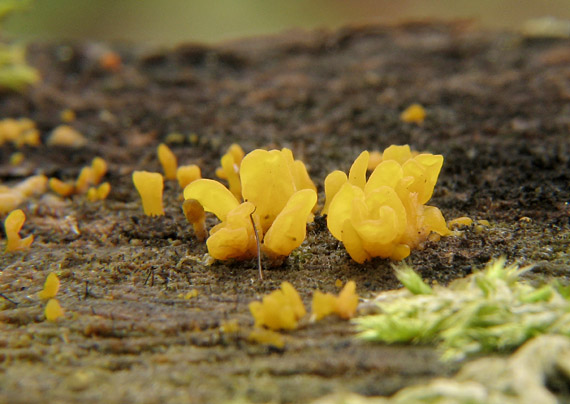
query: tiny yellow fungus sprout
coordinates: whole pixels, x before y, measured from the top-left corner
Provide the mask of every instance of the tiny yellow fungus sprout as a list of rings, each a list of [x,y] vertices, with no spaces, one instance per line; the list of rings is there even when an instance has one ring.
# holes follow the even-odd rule
[[[51,272],[47,277],[44,286],[43,290],[39,294],[39,298],[43,300],[47,300],[55,297],[58,292],[60,287],[60,283],[59,279],[55,273]]]
[[[60,118],[63,122],[68,123],[69,123],[75,120],[76,118],[76,114],[74,110],[67,108],[63,110],[62,110],[60,114]]]
[[[369,171],[373,171],[382,161],[382,155],[383,154],[378,151],[371,151],[369,156],[369,160],[367,170]]]
[[[46,142],[47,146],[62,146],[67,147],[78,148],[87,145],[87,139],[79,132],[75,129],[70,126],[66,125],[60,125],[54,129],[48,138]]]
[[[3,214],[12,211],[18,207],[24,200],[24,196],[20,193],[6,187],[0,190],[0,213]]]
[[[245,155],[245,153],[239,144],[233,143],[228,149],[226,153],[222,158],[225,156],[230,156],[234,163],[238,168],[238,172],[242,160]],[[216,175],[221,179],[228,179],[227,174],[222,164],[222,167],[219,167],[216,171]],[[197,140],[197,136],[195,134],[196,138]],[[194,143],[196,142],[191,142]]]
[[[431,198],[443,161],[442,155],[422,154],[414,155],[407,146],[392,146],[384,151],[382,161],[374,170],[367,181],[365,176],[368,162],[368,152],[362,152],[351,168],[347,179],[342,185],[343,177],[336,172],[331,173],[325,181],[335,186],[329,186],[330,192],[326,192],[327,225],[332,235],[343,242],[347,251],[355,261],[361,263],[374,257],[380,257],[400,260],[409,255],[411,249],[416,247],[433,232],[443,236],[451,234],[439,209],[424,204]]]
[[[7,241],[5,251],[7,252],[18,251],[28,249],[33,241],[33,234],[23,239],[20,237],[19,233],[26,219],[24,212],[18,209],[11,212],[4,221],[4,225]]]
[[[356,311],[358,305],[359,297],[356,293],[356,285],[354,281],[348,281],[337,297],[329,293],[323,293],[319,291],[314,292],[312,303],[312,312],[315,319],[319,320],[331,314],[335,314],[344,319],[349,319],[353,317]]]
[[[24,145],[33,146],[37,146],[41,144],[39,132],[35,124],[32,120],[26,118],[18,119],[7,118],[7,119],[0,120],[0,146],[7,142],[12,142],[16,147],[20,147]]]
[[[64,182],[56,178],[51,178],[49,181],[49,186],[52,191],[63,197],[68,197],[75,193],[75,184]]]
[[[18,166],[19,165],[23,162],[25,157],[23,153],[21,152],[14,152],[10,157],[10,165],[14,166]]]
[[[110,192],[111,188],[109,183],[105,182],[98,187],[90,187],[88,190],[87,195],[87,199],[92,202],[99,201],[106,199],[106,198]]]
[[[150,216],[159,216],[164,215],[163,202],[162,204],[163,186],[163,178],[161,174],[144,171],[134,171],[132,176],[134,184],[141,198],[145,215]]]
[[[166,144],[162,143],[158,146],[157,151],[159,160],[164,172],[164,177],[168,180],[177,180],[177,170],[178,166],[176,157],[169,147]]]
[[[407,108],[401,113],[400,118],[402,121],[420,124],[424,121],[426,116],[426,112],[424,108],[419,104],[416,103],[411,105]]]
[[[44,313],[47,321],[54,322],[58,320],[59,318],[64,316],[64,312],[59,303],[57,299],[53,298],[48,301],[48,302],[45,308],[45,309]]]
[[[236,334],[239,332],[240,328],[238,321],[234,319],[230,320],[224,321],[223,320],[220,326],[220,331],[221,331],[225,334]]]
[[[89,166],[82,168],[78,177],[75,183],[75,192],[81,194],[86,193],[90,186],[95,185],[95,178],[93,168]]]
[[[285,342],[283,336],[279,333],[274,331],[258,328],[253,329],[248,336],[248,341],[253,342],[259,344],[272,346],[279,349],[283,348],[285,346]]]
[[[281,330],[279,329],[291,330],[297,327],[298,320],[305,316],[306,311],[302,301],[298,293],[291,284],[287,282],[282,282],[280,290],[274,291],[268,295],[264,296],[261,303],[257,301],[249,303],[249,309],[254,318],[256,327],[261,327],[263,326],[272,330]]]
[[[39,175],[28,177],[28,178],[12,187],[0,186],[0,213],[7,213],[12,211],[18,207],[25,199],[37,194],[45,192],[47,185],[47,176]]]
[[[201,168],[197,165],[184,165],[186,166],[181,166],[177,169],[176,176],[180,187],[183,189],[188,185],[194,181],[202,178],[201,173]]]
[[[186,218],[193,226],[194,231],[196,236],[199,241],[203,241],[206,240],[208,233],[207,233],[205,221],[206,221],[206,217],[204,209],[200,202],[194,199],[189,199],[184,201],[182,208]]]
[[[93,184],[95,185],[99,184],[107,172],[108,167],[106,161],[100,157],[95,157],[92,162],[91,166],[93,178]]]
[[[199,294],[197,289],[192,289],[192,290],[188,292],[184,295],[184,298],[185,300],[189,300],[193,298],[198,296],[198,294]]]
[[[185,136],[181,133],[173,132],[174,133],[170,133],[165,137],[164,142],[167,144],[183,144],[185,140]]]
[[[469,217],[463,216],[464,217],[459,217],[451,220],[447,223],[449,228],[460,227],[465,227],[470,226],[473,224],[473,220]]]

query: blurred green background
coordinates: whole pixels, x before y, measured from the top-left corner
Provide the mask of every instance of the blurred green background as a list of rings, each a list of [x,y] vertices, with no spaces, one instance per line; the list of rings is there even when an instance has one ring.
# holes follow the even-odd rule
[[[242,37],[264,34],[270,34],[297,28],[332,28],[351,23],[375,22],[392,23],[410,19],[433,18],[449,19],[454,18],[472,18],[481,28],[496,29],[519,29],[527,19],[549,16],[570,20],[570,0],[334,0],[113,0],[36,0],[28,10],[9,19],[4,28],[10,36],[28,39],[66,39],[121,40],[159,44],[170,44],[188,41],[215,42]]]

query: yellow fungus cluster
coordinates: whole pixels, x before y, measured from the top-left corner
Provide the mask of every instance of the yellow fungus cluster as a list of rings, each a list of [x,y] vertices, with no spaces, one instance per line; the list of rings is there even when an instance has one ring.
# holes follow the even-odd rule
[[[162,199],[163,193],[163,179],[162,174],[145,171],[134,171],[132,175],[133,182],[141,198],[145,215],[150,216],[159,216],[164,215],[164,211]]]
[[[342,241],[351,257],[357,262],[361,263],[374,257],[380,257],[401,260],[409,255],[411,249],[415,248],[433,232],[443,236],[451,234],[438,207],[424,205],[431,197],[444,160],[441,155],[419,154],[414,157],[408,145],[404,146],[391,146],[383,152],[382,161],[366,180],[366,171],[368,166],[369,154],[366,150],[356,159],[351,168],[348,176],[340,171],[335,171],[328,175],[325,181],[326,204],[322,214],[327,214],[327,226],[334,237]]]
[[[91,165],[82,168],[75,182],[69,182],[63,181],[57,178],[51,178],[49,181],[49,186],[52,191],[63,197],[68,197],[75,194],[82,194],[87,193],[87,198],[91,201],[103,200],[107,197],[110,191],[110,184],[106,182],[97,187],[100,183],[107,172],[107,163],[100,157],[95,157],[92,161]]]
[[[280,289],[275,291],[263,297],[262,302],[254,301],[249,304],[249,308],[251,313],[254,318],[256,327],[265,327],[274,330],[291,330],[297,328],[298,320],[305,316],[306,311],[302,301],[298,293],[292,285],[288,282],[283,282]]]
[[[46,144],[49,146],[58,146],[76,148],[82,147],[86,145],[88,141],[80,132],[68,125],[60,125],[53,130],[46,140]]]
[[[48,300],[44,312],[46,319],[51,322],[54,322],[64,315],[64,312],[59,303],[57,299],[55,298],[58,292],[60,287],[60,283],[59,279],[56,274],[52,272],[48,276],[45,281],[43,290],[39,294],[40,299],[44,300]]]
[[[411,105],[402,112],[400,116],[401,120],[405,122],[420,124],[425,120],[426,115],[426,111],[421,105],[416,103]]]
[[[8,142],[13,143],[17,148],[25,145],[32,146],[39,146],[41,143],[39,130],[36,128],[36,124],[31,120],[27,118],[15,119],[7,118],[0,121],[0,146]]]
[[[28,249],[33,241],[34,237],[31,235],[23,239],[20,237],[19,233],[26,219],[24,212],[18,209],[11,212],[6,218],[4,222],[5,233],[7,238],[5,250],[7,252],[19,251]]]
[[[257,149],[242,158],[238,169],[223,170],[228,179],[234,174],[239,174],[238,178],[241,191],[239,197],[233,192],[218,182],[206,179],[200,179],[193,182],[184,189],[184,200],[196,200],[206,212],[213,212],[222,222],[211,229],[207,243],[209,254],[216,259],[246,259],[257,256],[257,243],[262,241],[262,248],[267,255],[274,257],[286,256],[304,241],[306,234],[306,223],[313,220],[312,211],[316,205],[317,200],[316,189],[308,174],[304,164],[298,160],[294,160],[292,152],[288,149],[268,151]],[[185,202],[184,210],[187,218],[193,224],[198,237],[202,238],[205,233],[204,217],[196,205]],[[229,151],[223,159],[231,154]]]
[[[34,195],[42,194],[46,191],[48,180],[43,174],[29,177],[23,181],[12,187],[9,187],[0,185],[0,214],[8,213],[15,209],[28,198]]]
[[[358,305],[359,297],[356,293],[356,285],[354,281],[348,281],[337,297],[329,293],[323,293],[319,291],[315,291],[313,295],[312,306],[312,313],[316,321],[319,320],[328,315],[335,314],[344,319],[349,319],[353,317],[356,311]]]

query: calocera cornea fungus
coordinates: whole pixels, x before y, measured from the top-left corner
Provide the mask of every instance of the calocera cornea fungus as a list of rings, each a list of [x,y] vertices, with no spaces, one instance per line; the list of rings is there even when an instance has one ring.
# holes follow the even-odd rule
[[[240,145],[234,143],[229,147],[227,152],[221,157],[221,166],[216,170],[216,174],[219,178],[227,180],[229,188],[233,195],[238,199],[240,199],[242,194],[240,178],[239,174],[240,166],[245,154]]]
[[[257,301],[251,302],[249,305],[250,312],[254,318],[256,327],[265,327],[274,330],[291,330],[296,328],[299,320],[306,315],[306,310],[298,293],[292,285],[288,282],[283,282],[280,289],[272,292],[268,295],[264,296],[261,302]]]
[[[58,320],[60,318],[64,316],[64,312],[58,300],[54,298],[51,298],[46,305],[44,312],[47,321],[54,322]]]
[[[134,171],[132,176],[134,184],[141,198],[145,215],[150,216],[159,216],[164,215],[163,202],[162,203],[163,189],[163,179],[162,174],[145,171]]]
[[[217,259],[248,259],[258,255],[258,243],[262,243],[263,250],[272,258],[285,257],[294,249],[301,245],[306,236],[306,223],[313,218],[312,212],[317,202],[316,189],[309,177],[303,162],[294,160],[290,149],[268,151],[255,150],[244,157],[239,170],[241,185],[241,194],[239,198],[220,183],[212,180],[200,179],[189,184],[184,191],[184,199],[198,201],[206,212],[214,213],[220,220],[220,224],[211,229],[207,244],[210,255]],[[246,202],[240,203],[241,197]]]
[[[104,183],[97,187],[90,187],[87,192],[87,199],[92,202],[99,201],[106,199],[106,198],[110,192],[111,188],[109,183],[107,182]]]
[[[412,123],[420,124],[424,121],[426,116],[426,112],[424,108],[420,104],[414,103],[408,107],[401,113],[400,118],[402,121]]]
[[[368,163],[368,151],[363,152],[355,161],[350,170],[347,180],[341,185],[343,178],[339,175],[332,172],[330,181],[338,191],[328,193],[326,206],[328,206],[327,225],[332,235],[343,242],[347,251],[354,260],[361,263],[374,257],[380,257],[401,260],[409,255],[411,249],[415,248],[433,232],[443,236],[451,234],[439,209],[435,207],[425,205],[431,197],[444,160],[441,155],[423,154],[413,156],[408,145],[404,146],[392,146],[384,151],[382,160],[366,181],[366,171]]]
[[[6,252],[21,251],[29,248],[33,241],[34,237],[31,235],[23,239],[20,237],[19,233],[26,219],[24,212],[18,209],[11,212],[6,218],[4,222],[4,226],[7,240],[5,250]]]
[[[162,143],[157,147],[157,152],[159,160],[164,172],[164,177],[168,180],[177,180],[177,172],[178,166],[176,157],[169,147],[166,144]]]
[[[55,273],[50,272],[45,281],[43,290],[39,292],[39,298],[43,300],[47,300],[55,297],[58,292],[60,287],[60,283],[59,279]]]
[[[194,232],[196,236],[199,241],[203,241],[207,239],[208,233],[206,227],[206,215],[203,207],[200,202],[194,199],[188,199],[183,202],[182,208],[186,218],[193,226]]]
[[[0,213],[7,213],[12,211],[15,209],[28,198],[34,195],[42,194],[46,191],[48,179],[43,175],[36,175],[27,178],[21,182],[12,187],[0,186]]]
[[[176,173],[176,177],[180,187],[183,189],[192,182],[203,177],[201,175],[201,170],[199,166],[194,164],[192,165],[186,165],[178,167]]]
[[[356,311],[358,305],[359,297],[356,293],[356,285],[354,281],[348,281],[337,297],[329,293],[325,293],[318,291],[314,291],[312,302],[312,314],[317,321],[328,315],[335,314],[343,319],[349,319],[353,317]]]
[[[82,168],[75,182],[65,182],[56,178],[51,178],[49,181],[49,186],[52,191],[63,197],[68,197],[75,194],[84,194],[85,192],[92,194],[87,196],[90,201],[96,200],[105,199],[107,195],[103,196],[106,192],[110,191],[110,186],[105,185],[96,191],[91,191],[91,189],[99,184],[107,172],[107,164],[105,160],[100,157],[94,157],[90,166],[86,166]]]

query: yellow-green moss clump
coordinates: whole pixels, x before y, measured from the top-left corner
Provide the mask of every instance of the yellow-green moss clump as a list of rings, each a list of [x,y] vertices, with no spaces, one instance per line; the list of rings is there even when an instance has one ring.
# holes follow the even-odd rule
[[[312,212],[317,202],[316,188],[310,179],[304,164],[298,160],[294,160],[292,152],[288,149],[268,151],[257,149],[242,158],[238,168],[236,162],[241,157],[238,149],[234,148],[235,157],[231,151],[222,158],[233,161],[231,165],[222,161],[222,168],[218,174],[223,175],[230,181],[230,190],[217,181],[205,179],[198,179],[187,186],[184,191],[185,200],[196,200],[206,212],[214,213],[222,222],[211,229],[207,243],[209,254],[216,259],[247,259],[257,256],[257,242],[262,243],[262,249],[268,255],[275,258],[287,256],[291,251],[301,245],[306,235],[306,223],[313,220]],[[193,205],[192,209],[197,215],[189,215],[185,207],[185,213],[194,226],[197,235],[200,239],[206,230],[203,218]],[[239,188],[230,178],[239,173]]]
[[[365,151],[354,161],[348,176],[338,170],[328,175],[325,182],[327,225],[333,236],[342,241],[349,254],[355,261],[362,263],[374,257],[380,257],[401,260],[410,254],[411,249],[416,248],[433,232],[441,236],[451,234],[440,211],[437,207],[425,205],[431,197],[443,163],[443,156],[424,153],[413,156],[409,146],[391,146],[383,152],[382,159],[367,180],[366,173],[368,167],[369,153]]]

